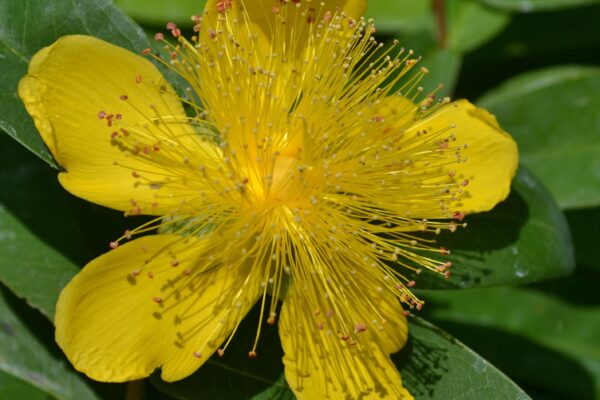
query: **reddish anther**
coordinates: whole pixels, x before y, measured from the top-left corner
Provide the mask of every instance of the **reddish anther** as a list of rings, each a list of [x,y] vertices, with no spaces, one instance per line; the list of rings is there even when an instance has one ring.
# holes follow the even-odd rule
[[[162,302],[162,298],[158,297],[153,297],[152,300],[157,303],[161,303]]]
[[[251,351],[248,353],[248,357],[252,359],[256,358],[257,356],[257,355],[256,351]]]
[[[119,99],[124,101],[128,99],[128,96],[124,94],[120,96],[119,95]]]
[[[217,1],[216,8],[219,13],[222,13],[231,8],[232,2],[234,1],[230,0],[222,0],[218,2]]]
[[[143,50],[142,50],[141,54],[144,55],[149,55],[151,52],[152,51],[151,48],[147,48]]]
[[[465,213],[463,212],[455,212],[452,214],[452,218],[458,221],[463,221],[463,220],[465,217]]]
[[[114,249],[118,247],[119,245],[120,244],[116,241],[113,241],[109,243],[109,247],[112,249]]]
[[[105,118],[107,114],[105,111],[100,111],[98,114],[98,118],[101,120]]]
[[[160,32],[159,32],[155,34],[154,39],[158,41],[160,41],[164,40],[164,34]]]

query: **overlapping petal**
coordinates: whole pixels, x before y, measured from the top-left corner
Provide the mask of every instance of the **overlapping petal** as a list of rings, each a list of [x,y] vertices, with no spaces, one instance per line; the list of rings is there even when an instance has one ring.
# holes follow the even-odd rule
[[[57,161],[66,170],[58,176],[64,187],[75,195],[102,205],[125,211],[132,209],[132,203],[141,208],[144,214],[163,215],[184,200],[194,195],[192,190],[179,182],[179,169],[185,168],[183,161],[188,152],[194,151],[196,157],[215,158],[215,153],[206,142],[202,142],[187,121],[179,99],[154,65],[145,59],[126,50],[93,37],[76,35],[63,37],[52,45],[43,49],[32,58],[28,73],[19,83],[19,92],[42,137]]]
[[[453,209],[468,213],[488,211],[508,196],[510,185],[518,166],[518,151],[516,143],[511,136],[502,130],[494,116],[485,110],[477,107],[466,100],[460,100],[443,106],[423,119],[414,119],[418,109],[405,98],[394,96],[388,98],[377,107],[376,112],[387,119],[395,128],[405,130],[405,137],[412,137],[425,130],[432,134],[443,131],[453,134],[455,138],[453,143],[460,147],[460,162],[452,162],[446,166],[440,176],[446,176],[450,173],[459,185],[466,185],[461,189],[460,201],[452,205]],[[415,217],[440,218],[447,218],[447,212],[438,213],[438,215],[415,215]],[[437,209],[431,206],[432,212]]]
[[[210,261],[214,248],[208,255],[202,239],[190,237],[186,239],[176,235],[156,235],[137,239],[97,258],[88,264],[63,290],[58,302],[55,321],[57,341],[75,368],[100,381],[119,382],[147,377],[157,368],[162,368],[162,378],[167,381],[179,380],[191,374],[210,357],[252,306],[258,297],[259,287],[253,279],[253,272],[245,262],[233,262],[227,265]]]
[[[364,308],[373,305],[383,319],[375,323],[369,319],[364,322],[358,321],[351,338],[344,337],[342,328],[323,300],[320,308],[316,309],[307,298],[305,291],[296,285],[289,289],[285,299],[279,323],[279,330],[285,354],[284,359],[286,378],[298,399],[324,398],[337,399],[345,398],[350,399],[412,399],[411,395],[402,385],[400,374],[389,358],[390,354],[399,350],[405,344],[407,336],[407,324],[400,305],[394,295],[378,292],[375,287],[365,287],[364,298],[356,301],[355,307]],[[368,316],[375,320],[379,317],[373,313]]]

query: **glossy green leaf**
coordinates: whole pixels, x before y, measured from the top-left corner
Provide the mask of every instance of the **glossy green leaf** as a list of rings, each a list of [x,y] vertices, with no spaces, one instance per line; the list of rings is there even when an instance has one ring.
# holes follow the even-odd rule
[[[434,29],[434,20],[429,1],[401,0],[378,0],[374,1],[369,1],[366,17],[374,19],[378,31],[383,32],[404,32],[402,33]]]
[[[43,314],[52,319],[54,313],[55,303],[62,288],[79,269],[78,265],[85,259],[85,246],[82,240],[80,231],[67,202],[68,195],[58,184],[56,173],[21,146],[0,132],[0,187],[4,188],[0,193],[0,280],[20,297],[25,298],[30,305],[40,310]]]
[[[483,5],[474,0],[451,0],[447,2],[447,10],[448,32],[447,43],[448,47],[458,52],[463,53],[471,51],[486,42],[504,29],[510,20],[510,14]]]
[[[52,397],[40,390],[19,379],[0,371],[0,398],[8,400],[26,399],[27,400],[52,400]]]
[[[192,26],[191,16],[201,14],[204,8],[205,0],[179,0],[175,1],[149,0],[116,0],[115,4],[138,22],[148,25],[163,26],[168,22],[172,22],[182,26]]]
[[[534,172],[555,197],[562,208],[594,207],[600,204],[600,139],[600,68],[572,66],[547,69],[530,73],[514,78],[486,95],[478,104],[489,109],[497,116],[503,128],[515,137],[519,145],[522,163]]]
[[[400,370],[404,383],[416,400],[443,399],[478,400],[493,400],[498,399],[525,400],[530,398],[517,385],[487,361],[447,333],[424,320],[414,316],[409,319],[409,340],[405,348],[399,353],[393,356],[394,361]]]
[[[418,288],[463,288],[523,284],[566,275],[574,269],[573,245],[566,219],[550,195],[533,175],[522,167],[513,182],[512,191],[508,199],[498,205],[490,212],[467,216],[465,220],[468,224],[466,228],[460,228],[454,233],[443,233],[436,238],[439,245],[451,250],[451,255],[442,259],[454,262],[451,279],[446,280],[426,271],[416,277]]]
[[[482,289],[450,292],[440,291],[423,293],[421,297],[428,301],[425,311],[428,318],[443,327],[477,351],[518,382],[555,398],[585,400],[600,399],[600,298],[596,295],[600,274],[582,271],[570,278],[549,282],[531,287]]]
[[[98,398],[79,375],[70,369],[67,362],[60,355],[60,351],[53,342],[53,328],[50,323],[24,304],[5,288],[0,285],[0,370],[27,383],[59,400],[92,400]]]
[[[442,48],[446,47],[458,53],[466,53],[484,43],[500,32],[510,20],[510,14],[480,4],[475,0],[447,0],[442,11],[445,16],[446,37],[442,40],[438,40],[437,47]],[[413,36],[418,33],[427,35],[433,39],[438,38],[439,24],[431,1],[399,0],[380,0],[369,2],[367,17],[374,18],[376,26],[379,32],[401,34],[400,38],[404,44],[405,35]],[[415,51],[422,53],[425,49],[413,45]],[[412,46],[410,37],[408,41]],[[446,43],[438,43],[443,40]]]
[[[506,10],[522,12],[550,11],[565,8],[582,6],[590,4],[599,3],[599,0],[477,0],[483,3],[491,6]]]
[[[12,0],[0,0],[0,61],[2,65],[2,73],[0,79],[0,128],[51,165],[56,165],[34,126],[33,122],[25,110],[16,92],[18,82],[27,71],[28,62],[35,53],[42,48],[49,45],[61,36],[69,34],[90,34],[134,51],[139,51],[149,46],[142,30],[120,11],[113,6],[111,0],[80,0],[76,1],[58,0],[51,1],[31,0],[22,1]]]
[[[575,247],[575,251],[578,268],[588,268],[600,270],[600,258],[596,252],[596,248],[600,234],[600,208],[586,209],[568,210],[566,214],[573,236]]]
[[[436,94],[438,97],[451,96],[454,90],[462,62],[462,57],[456,52],[450,49],[436,49],[424,55],[423,60],[419,63],[430,71],[420,84],[424,87],[426,93],[436,89],[441,83],[442,87]]]

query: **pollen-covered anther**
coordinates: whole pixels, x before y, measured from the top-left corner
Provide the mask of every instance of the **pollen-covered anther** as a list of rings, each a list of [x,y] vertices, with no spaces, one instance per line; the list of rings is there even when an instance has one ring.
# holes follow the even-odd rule
[[[222,348],[219,348],[216,352],[219,357],[223,357],[225,352],[226,351]]]
[[[455,220],[459,221],[463,221],[465,217],[465,213],[463,212],[455,212],[452,214],[452,218]]]
[[[166,26],[167,29],[170,30],[171,33],[173,37],[177,38],[181,36],[181,31],[176,25],[175,23],[169,22]]]
[[[216,5],[216,9],[219,13],[223,13],[229,9],[231,8],[233,0],[222,0],[220,1],[218,1]]]

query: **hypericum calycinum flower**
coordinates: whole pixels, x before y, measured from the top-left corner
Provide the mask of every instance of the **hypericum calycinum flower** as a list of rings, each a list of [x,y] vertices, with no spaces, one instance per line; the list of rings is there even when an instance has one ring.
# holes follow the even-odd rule
[[[500,129],[493,116],[465,101],[450,103],[422,93],[417,81],[428,71],[417,66],[411,52],[382,48],[373,38],[374,26],[360,17],[366,6],[366,0],[209,1],[202,17],[194,17],[196,36],[187,41],[173,23],[167,26],[178,45],[165,44],[171,56],[162,62],[188,82],[184,97],[179,97],[149,60],[92,37],[66,36],[36,54],[19,86],[20,95],[52,154],[64,169],[59,176],[62,186],[79,197],[134,215],[143,214],[157,217],[111,243],[112,250],[92,261],[63,290],[56,309],[56,339],[75,367],[96,380],[123,381],[146,377],[160,366],[163,380],[174,381],[190,375],[214,353],[224,353],[242,318],[258,301],[262,318],[249,357],[256,357],[260,331],[277,322],[285,354],[285,375],[298,398],[411,397],[388,356],[402,348],[408,336],[404,310],[422,306],[407,288],[415,284],[405,274],[423,267],[445,274],[450,265],[426,254],[441,251],[423,231],[455,230],[465,213],[488,210],[507,196],[518,158],[514,141]],[[156,234],[129,239],[160,228]],[[284,299],[278,320],[278,298]]]

